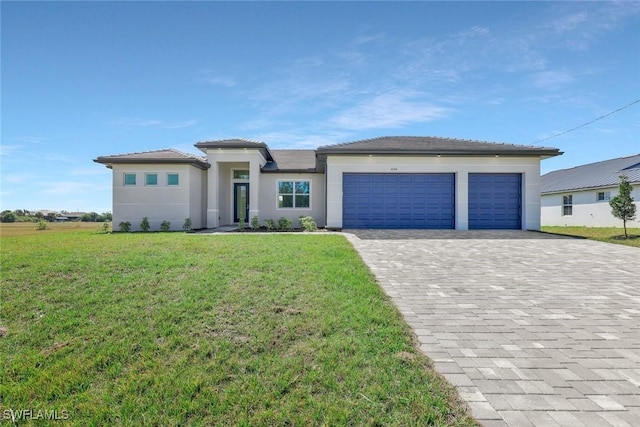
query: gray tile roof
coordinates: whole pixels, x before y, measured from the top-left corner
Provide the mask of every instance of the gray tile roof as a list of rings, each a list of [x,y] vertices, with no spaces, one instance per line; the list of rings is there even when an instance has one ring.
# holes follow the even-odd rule
[[[239,138],[233,138],[231,139],[227,139],[207,141],[202,141],[195,144],[195,147],[206,153],[206,149],[236,149],[240,148],[253,149],[259,149],[267,161],[273,161],[272,153],[266,143],[260,141],[256,141]]]
[[[624,157],[622,157],[555,171],[547,173],[541,177],[541,194],[573,190],[604,187],[611,187],[619,185],[619,176],[624,173],[632,184],[640,184],[640,154]]]
[[[530,155],[550,157],[562,154],[557,148],[489,142],[437,137],[387,136],[345,143],[323,146],[317,149],[318,154],[404,154],[465,155]]]
[[[307,149],[308,150],[299,149],[297,150],[271,150],[273,161],[268,162],[262,169],[263,172],[275,172],[279,171],[300,172],[316,172],[316,159],[315,150]]]
[[[108,167],[113,164],[132,164],[149,163],[172,164],[182,163],[191,164],[202,169],[210,168],[210,165],[205,158],[181,152],[174,149],[163,149],[152,151],[122,154],[106,156],[100,156],[93,161],[95,162],[107,165]]]

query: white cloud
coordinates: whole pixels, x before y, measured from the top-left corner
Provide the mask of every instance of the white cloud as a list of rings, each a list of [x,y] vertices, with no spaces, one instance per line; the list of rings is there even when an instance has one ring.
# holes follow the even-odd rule
[[[111,123],[115,125],[125,126],[140,127],[155,126],[159,126],[163,123],[158,120],[147,120],[131,118],[121,118]]]
[[[237,85],[237,81],[234,78],[226,76],[212,76],[214,77],[209,77],[205,78],[205,82],[212,85],[218,86],[229,87],[233,87]]]
[[[15,142],[25,144],[38,144],[43,142],[45,138],[37,136],[36,136],[22,135],[24,136],[19,136],[7,138],[5,138],[5,141]]]
[[[43,153],[38,156],[39,159],[44,160],[48,162],[74,162],[77,160],[69,156],[58,153]]]
[[[532,83],[534,87],[545,89],[554,89],[567,84],[572,83],[575,79],[572,73],[567,71],[551,70],[547,70],[532,75]]]
[[[299,129],[289,130],[259,133],[254,138],[262,141],[268,141],[269,146],[273,148],[294,149],[310,149],[317,148],[318,146],[334,144],[348,140],[350,135],[348,132],[331,130],[326,132],[318,133],[313,130],[309,132]]]
[[[94,176],[92,175],[102,176],[110,174],[108,170],[101,165],[94,164],[96,165],[93,167],[74,168],[68,171],[69,175],[76,176]]]
[[[161,126],[162,127],[166,129],[179,129],[189,127],[196,125],[199,121],[191,119],[193,120],[187,120],[179,122],[167,123]]]
[[[485,27],[475,26],[467,30],[458,33],[456,36],[460,44],[467,41],[474,38],[487,36],[491,31]]]
[[[209,85],[226,87],[228,88],[236,86],[238,84],[237,79],[231,76],[226,73],[221,73],[216,70],[212,69],[201,69],[196,72],[195,82],[199,84],[204,84]]]
[[[550,23],[550,25],[555,32],[560,33],[564,33],[575,29],[584,23],[588,21],[588,14],[584,11],[579,11],[581,12],[571,13],[567,15],[561,16]]]
[[[424,100],[420,94],[412,91],[402,90],[401,91],[384,93],[362,101],[355,107],[345,110],[329,121],[342,129],[357,130],[386,128],[395,128],[414,123],[432,121],[448,117],[452,112],[451,108],[440,107]]]
[[[296,74],[292,74],[281,79],[270,82],[252,92],[248,96],[267,116],[284,115],[306,111],[316,110],[339,101],[349,90],[349,80],[340,76],[323,75],[319,72],[315,77],[309,72],[300,72]]]
[[[494,98],[486,100],[486,104],[491,105],[501,105],[505,101],[504,98],[500,97],[496,97],[498,98]]]
[[[575,50],[587,51],[592,43],[603,34],[616,29],[624,25],[624,21],[632,16],[640,13],[640,1],[608,1],[606,2],[575,2],[558,3],[555,17],[552,16],[549,23],[541,27],[542,33],[549,32],[548,36],[560,36],[558,43]]]
[[[93,183],[72,181],[62,181],[58,182],[45,182],[41,184],[44,188],[40,192],[43,194],[60,196],[75,195],[81,193],[89,192],[95,190],[95,186]]]
[[[24,146],[20,145],[11,145],[1,144],[0,147],[0,156],[11,156],[16,152],[20,150]]]
[[[194,119],[176,122],[166,122],[161,120],[151,119],[127,118],[122,118],[115,121],[111,122],[112,125],[130,127],[156,127],[166,129],[179,129],[193,126],[199,122]]]
[[[330,53],[342,61],[341,66],[349,68],[366,66],[370,66],[370,60],[376,57],[376,53],[388,46],[389,42],[384,34],[378,34],[374,35],[362,35],[358,36],[339,48]]]
[[[12,184],[12,185],[16,184],[29,183],[38,182],[42,177],[35,175],[31,174],[11,173],[7,173],[2,179],[3,184]]]

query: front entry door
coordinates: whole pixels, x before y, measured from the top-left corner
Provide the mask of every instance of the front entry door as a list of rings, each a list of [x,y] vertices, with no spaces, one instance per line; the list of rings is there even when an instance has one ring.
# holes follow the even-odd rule
[[[234,222],[239,222],[241,217],[246,224],[248,222],[249,212],[249,183],[234,183]]]

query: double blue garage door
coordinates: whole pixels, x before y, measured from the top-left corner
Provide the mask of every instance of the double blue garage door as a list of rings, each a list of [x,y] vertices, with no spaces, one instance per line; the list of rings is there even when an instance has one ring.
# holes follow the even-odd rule
[[[455,225],[455,174],[355,174],[345,173],[343,177],[343,228],[361,228],[400,229],[404,228],[427,229],[452,229]]]
[[[345,173],[343,177],[343,228],[413,229],[455,229],[455,175],[451,173],[423,174],[379,174]],[[521,229],[521,174],[469,174],[469,229]]]

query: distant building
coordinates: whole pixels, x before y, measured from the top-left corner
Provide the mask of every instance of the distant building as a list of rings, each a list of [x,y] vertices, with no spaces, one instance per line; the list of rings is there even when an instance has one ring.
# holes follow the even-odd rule
[[[69,221],[76,221],[80,220],[81,217],[87,213],[85,212],[68,212],[63,215],[67,217]]]
[[[619,178],[621,174],[626,175],[633,188],[632,195],[636,204],[640,202],[640,154],[603,161],[551,172],[541,176],[541,224],[549,226],[579,226],[602,227],[612,226],[621,227],[623,222],[612,215],[609,200],[618,194]],[[629,227],[640,227],[640,218],[627,223]]]

